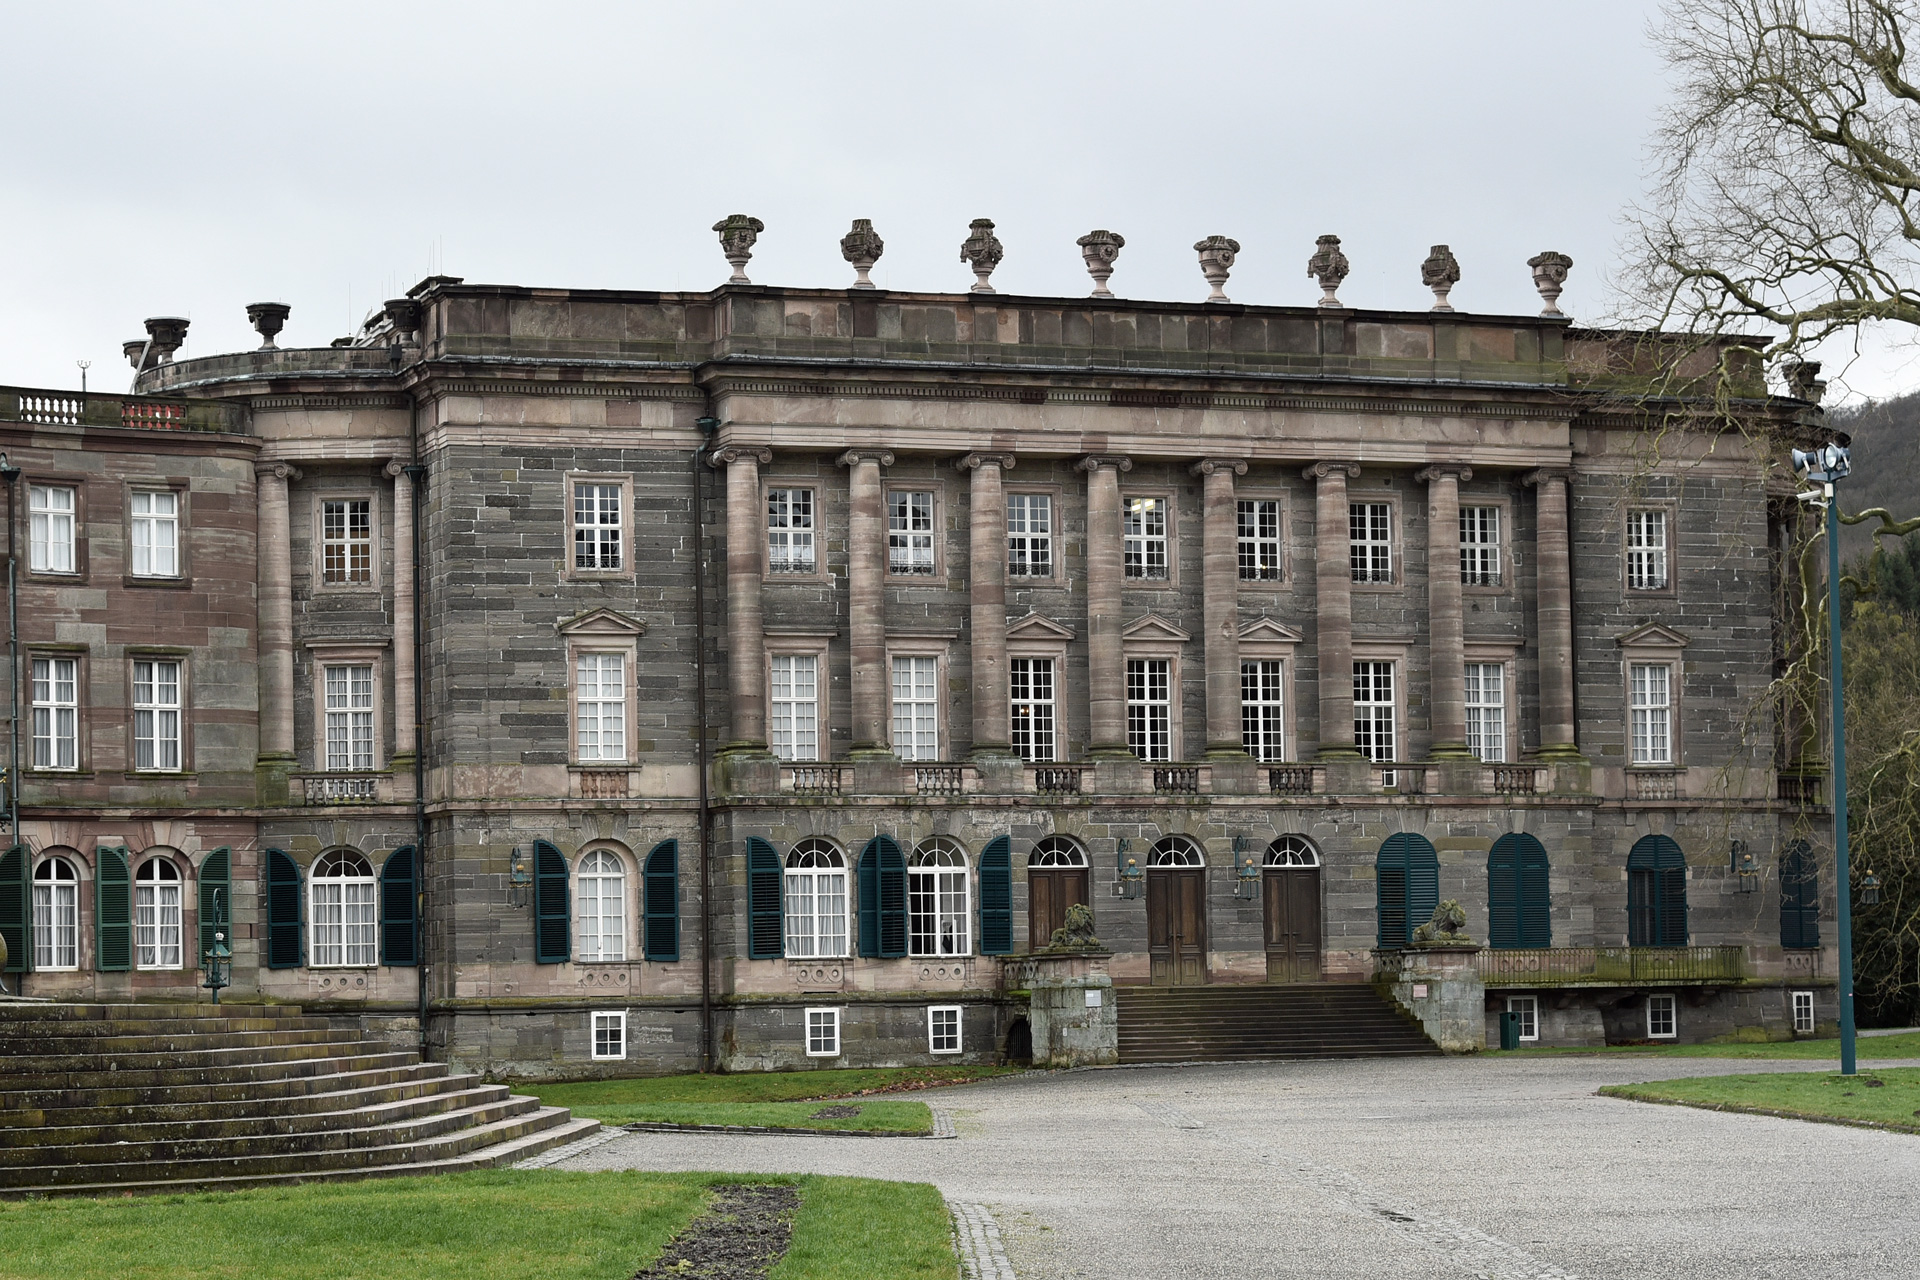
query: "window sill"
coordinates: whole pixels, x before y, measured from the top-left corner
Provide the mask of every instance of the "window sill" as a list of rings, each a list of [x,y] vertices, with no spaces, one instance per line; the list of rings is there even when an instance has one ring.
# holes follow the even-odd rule
[[[23,574],[21,580],[25,583],[39,583],[51,585],[85,585],[88,575],[83,571],[70,572],[47,570],[29,570]]]
[[[22,770],[23,778],[28,781],[39,780],[51,781],[59,779],[90,778],[95,775],[91,769],[68,769],[37,767],[30,767]]]
[[[189,770],[128,770],[123,775],[127,780],[146,781],[192,780],[197,777],[197,772]]]
[[[573,569],[562,572],[562,579],[569,581],[633,581],[635,577],[634,570],[601,570]]]
[[[128,574],[123,577],[123,586],[128,588],[153,589],[192,590],[194,580],[190,577],[170,577],[144,576]]]

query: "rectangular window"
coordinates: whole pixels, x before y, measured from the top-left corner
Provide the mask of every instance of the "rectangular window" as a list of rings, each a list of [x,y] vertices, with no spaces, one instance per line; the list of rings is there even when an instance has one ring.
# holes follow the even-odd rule
[[[900,759],[913,761],[933,761],[939,758],[938,724],[937,659],[929,656],[895,656],[892,661],[893,691],[893,747]]]
[[[139,491],[131,494],[132,575],[146,577],[179,577],[179,496],[172,492]]]
[[[76,490],[70,487],[32,485],[29,490],[30,526],[30,569],[35,572],[71,573],[76,571]]]
[[[330,585],[371,584],[373,572],[371,506],[369,499],[323,501],[322,508],[322,555],[323,583]]]
[[[962,1052],[961,1029],[961,1006],[932,1006],[928,1011],[929,1052],[933,1054],[956,1054]]]
[[[888,493],[888,572],[898,575],[932,575],[934,571],[934,496],[932,492],[911,491]]]
[[[371,771],[374,767],[374,714],[373,667],[369,665],[339,665],[324,667],[326,758],[325,768],[330,771]]]
[[[1501,509],[1497,506],[1465,506],[1460,509],[1460,534],[1459,543],[1462,584],[1478,586],[1498,586],[1502,579],[1501,531]]]
[[[779,488],[768,490],[768,567],[770,573],[812,573],[816,569],[814,492],[810,489]]]
[[[806,1008],[804,1012],[806,1020],[806,1055],[810,1057],[837,1057],[840,1052],[840,1010],[836,1008]]]
[[[134,664],[134,718],[135,766],[136,770],[175,771],[181,770],[181,663],[176,660],[136,660]]]
[[[1508,1012],[1517,1014],[1519,1018],[1518,1039],[1523,1042],[1531,1042],[1539,1040],[1537,996],[1514,996],[1508,997],[1506,1007]]]
[[[1241,661],[1243,747],[1257,761],[1279,761],[1284,759],[1284,723],[1283,662],[1277,659]]]
[[[1670,684],[1671,668],[1666,664],[1632,663],[1630,672],[1631,763],[1637,765],[1660,765],[1673,763]]]
[[[1008,549],[1008,575],[1015,577],[1049,577],[1052,573],[1052,544],[1053,528],[1051,495],[1014,493],[1007,495]]]
[[[1124,573],[1127,578],[1157,580],[1165,580],[1169,578],[1167,500],[1155,497],[1131,497],[1123,501]]]
[[[1627,530],[1627,579],[1629,588],[1636,590],[1662,590],[1668,586],[1668,547],[1666,512],[1656,511],[1629,511]]]
[[[31,665],[32,699],[33,764],[36,769],[77,769],[77,688],[78,658],[34,658]]]
[[[616,483],[582,483],[575,483],[573,494],[573,566],[577,571],[620,571],[623,567],[623,545],[622,486]]]
[[[1237,501],[1237,538],[1239,579],[1247,581],[1277,581],[1281,578],[1280,505],[1277,500],[1244,500]]]
[[[579,762],[626,760],[624,654],[583,654],[577,658],[576,717]]]
[[[1813,991],[1792,991],[1791,996],[1792,1028],[1796,1034],[1812,1034],[1816,1029]]]
[[[1128,659],[1126,680],[1129,749],[1142,760],[1159,762],[1171,760],[1170,659]]]
[[[802,655],[775,655],[771,661],[771,686],[769,732],[771,750],[779,758],[795,761],[819,760],[818,655]]]
[[[1677,1038],[1676,997],[1669,995],[1654,995],[1647,998],[1647,1034],[1650,1039]]]
[[[1497,663],[1467,663],[1465,669],[1465,713],[1467,746],[1482,762],[1499,763],[1505,761],[1506,719],[1504,677],[1504,665]]]
[[[841,855],[823,853],[817,850],[809,854],[793,855],[785,872],[784,900],[785,914],[784,951],[788,958],[839,958],[848,955],[848,873],[843,866],[829,865],[829,859],[837,861]]]
[[[1392,581],[1391,533],[1391,509],[1388,503],[1359,502],[1350,504],[1350,564],[1352,581],[1363,583],[1387,583]]]
[[[1394,762],[1396,750],[1394,682],[1394,663],[1390,661],[1355,661],[1353,665],[1355,732],[1355,745],[1362,756],[1377,763]]]
[[[593,1060],[621,1060],[627,1057],[626,1044],[626,1011],[596,1011],[591,1014],[592,1030],[592,1047],[591,1056]]]
[[[1009,663],[1010,725],[1011,745],[1024,761],[1049,762],[1056,760],[1054,661],[1047,658],[1012,658]]]

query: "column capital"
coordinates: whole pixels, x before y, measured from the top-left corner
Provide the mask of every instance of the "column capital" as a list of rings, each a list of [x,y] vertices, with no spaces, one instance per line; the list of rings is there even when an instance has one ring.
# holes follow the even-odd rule
[[[741,445],[729,445],[718,449],[710,450],[707,455],[708,464],[716,468],[727,466],[737,461],[750,460],[763,465],[771,463],[771,448],[763,446]]]
[[[1111,467],[1122,473],[1132,470],[1132,458],[1119,455],[1088,455],[1079,460],[1075,465],[1075,470],[1090,472],[1096,471],[1103,467]]]
[[[304,475],[297,467],[285,462],[260,462],[255,465],[256,478],[264,479],[270,477],[281,480],[300,480]]]
[[[895,460],[893,452],[883,449],[862,449],[857,448],[847,450],[836,459],[837,465],[851,467],[863,462],[873,462],[884,467],[892,466]]]
[[[1243,475],[1248,471],[1248,463],[1245,459],[1225,458],[1210,458],[1193,462],[1189,468],[1190,475],[1212,475],[1219,471],[1226,471],[1236,476]]]
[[[1470,481],[1473,473],[1471,467],[1464,464],[1449,462],[1432,464],[1416,472],[1413,478],[1416,482],[1428,482],[1449,477],[1461,482]]]
[[[1537,469],[1523,474],[1520,478],[1523,485],[1535,486],[1552,481],[1558,481],[1564,484],[1570,480],[1570,469],[1566,468],[1549,467]]]
[[[1344,472],[1347,478],[1358,478],[1361,473],[1361,466],[1356,462],[1329,460],[1321,460],[1308,465],[1302,472],[1303,478],[1314,481],[1325,478],[1337,471]]]
[[[964,471],[990,466],[997,466],[1003,472],[1013,469],[1016,464],[1015,454],[1009,453],[993,453],[971,452],[955,460],[954,465],[956,469]]]

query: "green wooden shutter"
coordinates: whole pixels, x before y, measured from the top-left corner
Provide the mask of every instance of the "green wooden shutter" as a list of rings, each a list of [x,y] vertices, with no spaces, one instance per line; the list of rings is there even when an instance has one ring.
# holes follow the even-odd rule
[[[301,880],[299,867],[285,851],[275,848],[265,850],[267,881],[267,934],[266,956],[268,969],[299,968],[304,962],[304,949]]]
[[[784,954],[783,871],[781,860],[772,843],[758,837],[748,837],[746,841],[749,911],[749,957],[755,959],[781,958]]]
[[[645,960],[676,962],[679,958],[679,915],[677,885],[677,864],[678,840],[670,839],[658,843],[649,853],[643,866],[643,947]]]
[[[568,865],[556,846],[546,840],[535,840],[534,846],[535,946],[537,964],[566,963],[570,958],[570,897]]]
[[[908,949],[907,876],[905,856],[900,846],[893,838],[883,835],[876,838],[878,846],[878,928],[880,956],[890,958],[906,956]]]
[[[858,906],[858,954],[862,957],[880,957],[880,896],[879,837],[875,837],[865,845],[856,863]]]
[[[1406,910],[1406,849],[1399,836],[1393,836],[1383,843],[1376,856],[1376,890],[1377,944],[1382,949],[1397,949],[1406,946],[1410,936]]]
[[[414,845],[397,847],[384,862],[380,878],[381,922],[381,959],[383,964],[396,967],[414,967],[419,963],[417,895],[418,878]]]
[[[1489,853],[1487,868],[1488,882],[1488,943],[1493,948],[1516,948],[1520,946],[1521,893],[1517,846],[1510,834],[1495,841]]]
[[[982,955],[1005,955],[1013,951],[1013,928],[1011,838],[1004,835],[990,840],[980,856],[979,879],[980,919],[980,949]]]
[[[1629,854],[1629,944],[1637,946],[1686,946],[1688,936],[1688,912],[1685,856],[1675,841],[1665,835],[1651,835],[1636,842]]]
[[[226,944],[231,950],[234,936],[232,927],[233,909],[231,890],[231,856],[229,847],[220,847],[207,854],[198,871],[199,958],[203,958],[214,945],[214,933],[219,932],[226,934]]]
[[[1537,837],[1522,832],[1516,837],[1521,845],[1519,860],[1519,946],[1530,948],[1545,948],[1552,946],[1550,868],[1546,850]]]
[[[1804,841],[1795,841],[1781,858],[1779,864],[1781,892],[1781,945],[1786,948],[1814,948],[1820,945],[1819,919],[1818,870],[1810,848]]]
[[[0,938],[4,938],[8,952],[4,972],[21,973],[28,971],[30,938],[30,897],[26,850],[16,843],[0,855]]]
[[[118,972],[131,970],[133,957],[131,883],[127,848],[123,846],[102,847],[96,849],[95,883],[96,887],[96,969],[105,972]]]
[[[1407,842],[1407,913],[1410,942],[1411,931],[1430,921],[1438,905],[1438,870],[1437,853],[1433,845],[1423,836],[1411,833],[1402,833],[1399,838]]]

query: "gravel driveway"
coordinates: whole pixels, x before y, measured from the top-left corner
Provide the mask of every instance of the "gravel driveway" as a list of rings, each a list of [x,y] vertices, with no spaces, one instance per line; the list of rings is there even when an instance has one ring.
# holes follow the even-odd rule
[[[1920,1137],[1596,1098],[1600,1084],[1680,1076],[1830,1068],[1829,1064],[1688,1059],[1554,1058],[1377,1060],[1096,1070],[1020,1077],[917,1095],[955,1114],[959,1140],[763,1138],[652,1133],[624,1136],[561,1164],[559,1168],[805,1172],[931,1181],[957,1206],[985,1206],[996,1225],[1019,1280],[1306,1277],[1331,1279],[1397,1277],[1771,1278],[1868,1280],[1920,1274],[1920,1220],[1910,1205],[1920,1181]]]

